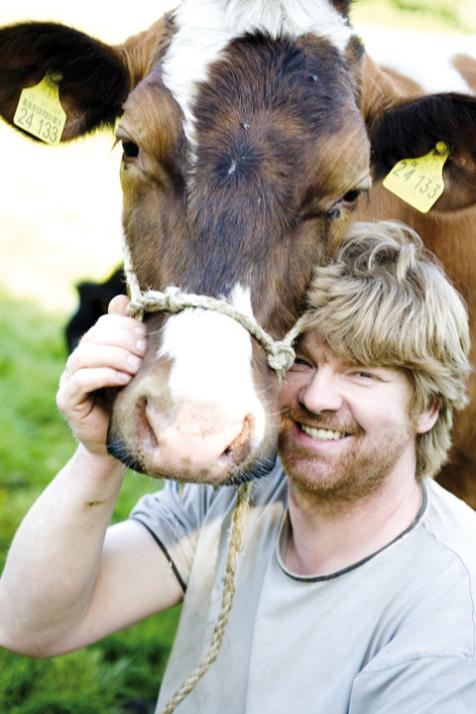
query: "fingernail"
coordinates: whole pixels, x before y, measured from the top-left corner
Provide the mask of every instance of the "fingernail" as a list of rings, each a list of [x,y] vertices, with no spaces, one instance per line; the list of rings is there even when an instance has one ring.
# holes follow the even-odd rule
[[[142,360],[138,357],[134,355],[128,355],[127,360],[128,365],[134,370],[138,370],[142,364]]]
[[[139,352],[141,353],[145,353],[147,346],[147,341],[144,339],[139,339],[136,343],[136,347]]]
[[[118,371],[117,376],[120,382],[125,383],[129,382],[132,378],[132,375],[123,372],[119,372]]]

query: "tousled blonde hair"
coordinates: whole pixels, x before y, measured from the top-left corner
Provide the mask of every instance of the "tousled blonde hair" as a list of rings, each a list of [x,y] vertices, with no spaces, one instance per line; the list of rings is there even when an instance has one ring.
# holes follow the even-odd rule
[[[401,368],[406,370],[413,386],[412,415],[419,414],[436,404],[439,409],[438,419],[430,431],[417,436],[416,447],[417,463],[416,474],[418,478],[436,474],[446,460],[451,443],[451,431],[454,409],[462,409],[467,402],[465,390],[470,368],[469,358],[470,341],[467,311],[462,298],[446,278],[441,267],[433,255],[426,251],[419,236],[410,228],[395,220],[353,224],[330,262],[317,268],[308,297],[309,308],[304,319],[305,329],[316,329],[327,342],[334,353],[345,359],[362,365]]]

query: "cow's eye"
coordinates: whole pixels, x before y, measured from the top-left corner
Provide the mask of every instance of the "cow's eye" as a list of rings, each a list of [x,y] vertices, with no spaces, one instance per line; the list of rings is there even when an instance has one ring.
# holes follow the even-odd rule
[[[133,142],[129,141],[122,141],[123,153],[125,158],[136,158],[139,154],[139,149],[138,145]]]
[[[350,191],[345,194],[342,199],[342,203],[345,205],[349,205],[349,206],[356,203],[361,193],[361,191],[357,189]]]
[[[332,219],[340,218],[343,210],[350,211],[355,209],[359,197],[362,193],[364,189],[353,189],[342,196],[342,198],[333,205],[326,213],[327,218]]]

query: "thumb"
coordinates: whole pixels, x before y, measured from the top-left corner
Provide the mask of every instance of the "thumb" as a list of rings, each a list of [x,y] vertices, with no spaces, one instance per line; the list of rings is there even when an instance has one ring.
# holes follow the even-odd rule
[[[126,295],[116,295],[110,302],[108,308],[108,314],[113,314],[118,315],[127,316],[127,308],[130,301]]]

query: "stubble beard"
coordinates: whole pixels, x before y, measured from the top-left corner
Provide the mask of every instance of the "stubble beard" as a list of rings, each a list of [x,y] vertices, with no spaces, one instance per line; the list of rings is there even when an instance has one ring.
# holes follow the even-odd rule
[[[371,437],[356,426],[352,429],[340,429],[352,433],[351,441],[343,454],[333,457],[296,445],[293,433],[293,419],[285,418],[279,439],[279,453],[285,470],[293,485],[309,498],[329,507],[347,506],[378,491],[398,461],[413,434],[410,419],[407,424],[399,425]],[[303,423],[309,423],[308,419],[303,419]],[[315,415],[312,424],[316,422]]]

